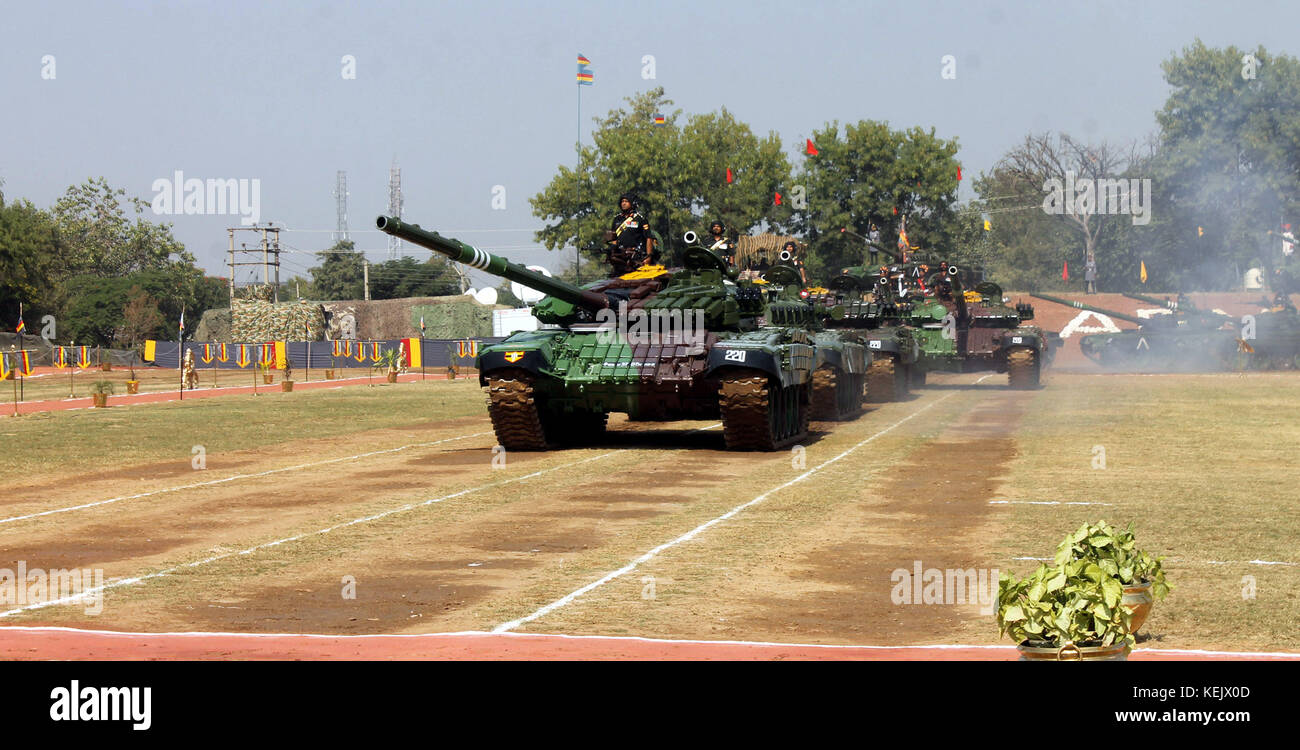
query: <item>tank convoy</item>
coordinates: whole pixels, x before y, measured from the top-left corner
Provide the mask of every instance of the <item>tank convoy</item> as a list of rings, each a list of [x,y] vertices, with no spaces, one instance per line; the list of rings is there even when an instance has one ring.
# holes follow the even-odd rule
[[[1053,352],[1053,338],[1038,327],[1024,323],[1033,318],[1033,307],[1027,304],[1006,305],[1001,287],[989,281],[976,281],[970,273],[945,261],[934,263],[918,253],[907,257],[860,237],[896,262],[873,270],[862,267],[847,270],[827,286],[837,292],[827,297],[824,304],[841,303],[844,307],[843,320],[828,325],[859,326],[881,334],[867,343],[873,354],[873,369],[879,361],[882,375],[887,368],[889,378],[868,378],[867,393],[870,400],[891,400],[902,396],[909,386],[923,385],[928,372],[1006,372],[1011,388],[1026,389],[1039,387],[1042,367],[1049,363]],[[870,299],[844,301],[844,297],[870,288]],[[874,399],[872,389],[880,383]]]
[[[868,348],[854,337],[827,330],[818,311],[799,295],[798,285],[776,268],[768,272],[778,284],[739,279],[723,258],[698,244],[690,232],[679,255],[682,267],[649,266],[580,287],[539,274],[480,249],[392,217],[380,216],[375,223],[380,230],[468,265],[548,294],[535,306],[534,315],[545,328],[515,334],[478,352],[477,367],[498,441],[509,450],[544,450],[564,444],[600,439],[610,413],[623,413],[640,420],[721,419],[726,447],[735,450],[772,450],[805,439],[813,412],[834,418],[851,418],[861,407],[861,387],[869,361]]]

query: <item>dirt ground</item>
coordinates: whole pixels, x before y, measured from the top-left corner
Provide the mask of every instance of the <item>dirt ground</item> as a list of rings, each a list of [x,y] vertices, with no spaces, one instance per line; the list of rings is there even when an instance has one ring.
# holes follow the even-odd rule
[[[1004,536],[1009,523],[1034,524],[1036,516],[1012,517],[992,502],[1031,494],[1040,478],[1034,458],[1043,428],[1026,429],[1027,416],[1105,376],[1056,375],[1037,393],[1009,391],[1002,375],[939,375],[908,401],[882,405],[845,424],[815,423],[811,437],[794,450],[765,453],[726,452],[716,422],[630,423],[616,416],[602,446],[545,453],[500,452],[485,414],[446,420],[412,412],[409,424],[370,429],[362,418],[346,439],[294,435],[257,449],[213,452],[203,470],[191,469],[186,455],[165,462],[120,463],[80,477],[58,474],[24,482],[0,499],[0,567],[103,569],[102,612],[90,600],[45,607],[0,604],[0,626],[54,625],[103,630],[174,632],[395,634],[491,631],[847,645],[998,644],[996,625],[978,603],[896,604],[894,575],[915,569],[1024,570]],[[1162,610],[1177,624],[1184,616],[1174,599],[1158,605],[1150,624],[1165,648],[1228,648],[1259,644],[1249,632],[1200,640],[1180,627],[1165,631]],[[1074,528],[1055,523],[1040,529],[1044,538],[1058,538]]]

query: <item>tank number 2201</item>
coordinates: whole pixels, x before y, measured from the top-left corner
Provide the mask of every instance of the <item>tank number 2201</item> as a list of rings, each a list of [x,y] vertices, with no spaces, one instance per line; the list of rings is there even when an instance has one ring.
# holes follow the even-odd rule
[[[745,362],[746,360],[746,350],[727,350],[724,355],[724,361]]]

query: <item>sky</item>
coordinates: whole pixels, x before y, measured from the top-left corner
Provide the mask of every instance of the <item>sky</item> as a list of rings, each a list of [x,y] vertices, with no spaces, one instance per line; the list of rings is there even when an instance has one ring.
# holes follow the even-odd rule
[[[884,120],[897,129],[918,126],[959,141],[963,200],[970,197],[969,181],[1032,132],[1062,131],[1081,138],[1126,143],[1149,136],[1168,92],[1159,64],[1200,38],[1208,45],[1297,55],[1300,2],[1098,1],[1070,4],[984,0],[968,2],[498,2],[84,2],[0,0],[0,178],[4,196],[50,207],[68,187],[96,176],[150,203],[178,169],[186,178],[259,180],[260,218],[285,228],[282,278],[306,274],[336,231],[335,173],[347,171],[349,235],[374,263],[387,259],[387,237],[372,227],[387,207],[389,167],[401,166],[405,218],[517,261],[558,268],[573,257],[545,251],[533,236],[542,225],[527,202],[550,182],[560,164],[573,165],[578,136],[589,144],[592,122],[634,94],[661,85],[685,116],[726,108],[758,134],[777,133],[795,165],[811,131],[833,121]],[[186,215],[177,204],[172,213],[145,217],[173,224],[173,232],[211,276],[227,276],[227,227],[240,225],[240,215]],[[595,85],[582,88],[579,121],[576,55],[589,57]],[[942,78],[944,56],[955,57],[956,78]],[[408,246],[405,253],[424,261],[429,252]],[[654,57],[654,78],[646,78],[646,55]]]

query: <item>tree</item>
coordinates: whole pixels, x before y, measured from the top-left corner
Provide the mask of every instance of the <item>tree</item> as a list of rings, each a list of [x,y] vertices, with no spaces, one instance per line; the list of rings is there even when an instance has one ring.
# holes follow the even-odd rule
[[[868,259],[861,241],[839,230],[844,227],[863,237],[877,229],[882,243],[891,249],[895,248],[902,217],[907,217],[909,243],[932,250],[950,251],[959,230],[959,220],[954,208],[958,180],[957,141],[937,138],[932,128],[928,133],[917,127],[902,131],[892,129],[884,122],[863,121],[845,126],[842,134],[836,121],[811,134],[819,154],[806,156],[794,181],[806,189],[807,211],[795,211],[790,224],[809,242],[808,270],[815,279],[838,273],[841,267],[860,265]]]
[[[320,300],[336,300],[361,299],[364,295],[364,259],[362,253],[355,251],[355,244],[350,240],[341,240],[328,250],[317,254],[321,261],[321,265],[310,269],[312,280],[312,298]]]
[[[61,235],[60,254],[55,268],[59,279],[82,273],[116,275],[165,267],[171,264],[170,256],[177,255],[182,263],[193,265],[195,260],[171,234],[170,224],[154,224],[140,217],[148,204],[138,198],[130,198],[127,203],[137,217],[133,220],[129,218],[120,198],[126,194],[122,189],[114,190],[103,177],[69,188],[53,207],[53,214]]]
[[[227,299],[226,286],[222,280],[208,277],[189,278],[190,269],[173,267],[107,278],[91,274],[84,274],[67,279],[60,285],[59,338],[84,344],[108,346],[126,340],[126,308],[137,289],[153,299],[162,322],[149,329],[142,329],[137,333],[144,338],[176,339],[182,308],[192,328],[207,309],[226,306]]]
[[[453,295],[460,293],[459,279],[446,258],[436,253],[427,261],[422,263],[408,256],[372,265],[370,271],[371,299],[381,299]]]
[[[7,204],[0,192],[0,327],[10,329],[16,325],[21,302],[25,317],[41,316],[55,311],[52,279],[54,259],[59,255],[58,231],[52,217],[25,200]]]
[[[588,258],[604,258],[603,234],[617,210],[617,197],[626,192],[636,193],[651,225],[667,243],[675,243],[686,230],[702,231],[707,222],[720,216],[734,233],[745,233],[782,215],[773,205],[773,194],[789,180],[789,165],[774,132],[760,139],[726,110],[691,117],[681,126],[682,110],[675,110],[661,87],[627,98],[628,107],[614,110],[598,121],[592,145],[582,148],[576,169],[561,165],[549,186],[530,200],[535,215],[549,223],[536,236],[550,250],[577,246]],[[654,115],[665,114],[665,125],[654,125]],[[733,182],[727,183],[727,169],[731,170]]]
[[[158,301],[149,295],[138,285],[133,285],[128,293],[127,301],[122,311],[122,322],[116,331],[115,338],[117,343],[127,345],[128,349],[134,350],[138,342],[149,337],[158,335],[165,322],[162,314],[159,310]]]
[[[1167,254],[1155,272],[1167,275],[1177,286],[1222,288],[1228,278],[1237,283],[1245,267],[1257,259],[1270,266],[1281,262],[1278,234],[1285,223],[1300,223],[1300,66],[1295,57],[1271,55],[1261,47],[1249,53],[1233,46],[1223,49],[1211,49],[1199,40],[1161,64],[1171,91],[1165,105],[1155,116],[1161,129],[1161,150],[1153,165],[1159,207],[1170,217],[1152,241]]]

